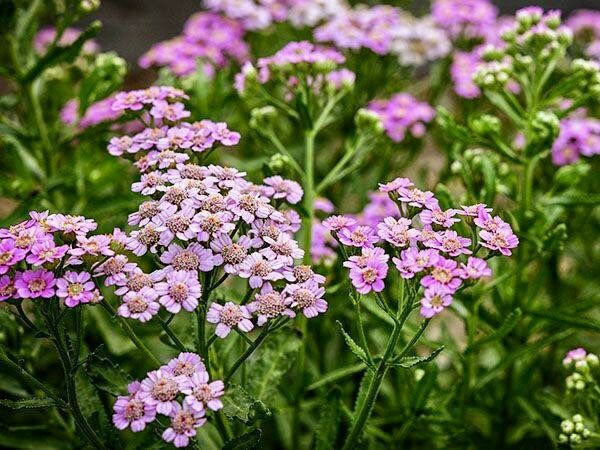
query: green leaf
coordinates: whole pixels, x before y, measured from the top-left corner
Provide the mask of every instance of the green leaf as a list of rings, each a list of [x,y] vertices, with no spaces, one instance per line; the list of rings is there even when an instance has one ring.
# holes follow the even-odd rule
[[[327,394],[322,401],[320,409],[320,416],[315,435],[315,450],[325,450],[336,447],[334,444],[338,433],[339,424],[341,416],[340,405],[341,389],[335,385]]]
[[[428,368],[423,376],[418,383],[416,388],[413,392],[411,403],[413,411],[418,412],[422,411],[428,398],[432,391],[435,385],[438,371],[436,365],[428,366]]]
[[[600,333],[600,322],[590,317],[581,317],[569,316],[562,312],[558,313],[550,311],[526,310],[524,314],[531,316],[542,318],[565,325],[567,327],[574,327],[579,329],[592,331]]]
[[[481,347],[481,346],[497,340],[501,339],[507,335],[513,330],[520,320],[522,315],[522,312],[520,308],[517,308],[508,315],[500,327],[493,332],[489,335],[478,340],[474,342],[466,349],[466,353],[471,352]]]
[[[86,41],[95,37],[101,29],[101,23],[98,21],[94,21],[82,32],[74,42],[66,46],[57,46],[48,50],[23,77],[22,82],[27,83],[34,80],[46,69],[61,63],[71,63],[81,52],[81,50]]]
[[[307,387],[306,390],[309,391],[318,389],[326,385],[334,382],[347,376],[349,376],[362,371],[366,368],[365,364],[361,363],[356,364],[352,365],[333,370],[329,372],[322,376]]]
[[[548,198],[541,201],[546,205],[569,206],[574,206],[591,205],[595,206],[600,204],[600,194],[588,193],[579,193],[575,194],[566,194]]]
[[[361,380],[355,402],[354,408],[354,412],[359,411],[360,407],[365,400],[369,385],[374,374],[372,372],[366,371]]]
[[[346,343],[355,356],[359,359],[370,368],[374,371],[374,367],[372,363],[369,359],[365,350],[356,343],[348,333],[344,330],[343,326],[340,321],[336,321],[344,337]]]
[[[16,9],[15,4],[13,0],[0,0],[0,34],[4,34],[6,32],[12,27],[15,15]]]
[[[496,194],[496,173],[494,165],[488,157],[484,155],[480,155],[480,167],[482,174],[484,182],[484,203],[489,204],[493,204]]]
[[[224,406],[223,411],[226,416],[232,419],[237,419],[247,424],[251,424],[257,420],[263,418],[270,416],[270,412],[263,402],[255,398],[242,387],[236,384],[230,384],[227,389],[226,394],[222,399]]]
[[[287,328],[285,328],[269,336],[247,361],[247,371],[248,375],[247,390],[258,399],[269,405],[277,393],[278,386],[282,382],[283,376],[289,369],[295,361],[301,342],[300,336],[296,333]]]
[[[410,368],[414,367],[414,366],[432,361],[444,348],[443,345],[433,351],[430,355],[426,356],[414,356],[404,357],[397,361],[389,364],[395,367]]]
[[[262,431],[256,427],[255,429],[234,438],[229,441],[223,446],[223,450],[233,450],[237,449],[244,450],[256,449],[262,438]]]
[[[122,395],[127,384],[131,381],[128,376],[118,365],[107,358],[98,354],[97,351],[89,355],[85,363],[86,371],[94,385],[97,388],[114,396]]]
[[[49,398],[29,398],[25,399],[19,400],[14,400],[0,399],[0,406],[16,410],[22,409],[45,408],[57,406],[57,403],[53,399]]]

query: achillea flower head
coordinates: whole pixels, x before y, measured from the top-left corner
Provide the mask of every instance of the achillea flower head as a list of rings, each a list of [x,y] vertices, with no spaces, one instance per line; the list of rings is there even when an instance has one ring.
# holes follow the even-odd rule
[[[23,272],[18,272],[16,277],[14,285],[17,291],[17,295],[21,298],[25,299],[46,298],[52,298],[55,294],[55,290],[56,280],[54,274],[47,270],[40,268],[41,269],[27,270]]]
[[[157,301],[158,293],[151,287],[144,287],[138,291],[130,291],[123,296],[123,302],[118,309],[118,314],[123,317],[138,320],[141,322],[148,322],[152,317],[158,313],[160,305]]]
[[[88,303],[95,299],[101,298],[101,297],[95,286],[94,282],[92,281],[90,273],[86,272],[82,272],[78,273],[73,271],[66,271],[62,278],[58,279],[56,283],[56,295],[61,298],[64,298],[65,305],[69,307],[74,307],[83,303]]]
[[[433,285],[425,289],[423,298],[421,300],[421,307],[420,312],[423,317],[430,318],[441,312],[452,303],[452,297],[448,291],[438,285]]]
[[[571,118],[563,119],[560,124],[560,132],[557,138],[552,145],[552,160],[554,164],[560,166],[573,163],[579,160],[580,156],[590,157],[595,155],[600,154],[600,120],[593,118],[583,117],[585,118]]]
[[[437,24],[447,31],[450,37],[455,39],[462,35],[469,38],[476,38],[485,36],[488,28],[494,26],[497,18],[498,12],[497,8],[488,0],[436,0],[432,6],[432,15]]]
[[[196,272],[182,271],[172,271],[167,274],[165,280],[154,285],[154,288],[159,297],[159,303],[165,307],[170,312],[174,314],[178,313],[182,308],[188,311],[192,311],[197,307],[202,292],[202,288],[198,279]]]
[[[128,385],[128,389],[129,395],[125,396],[119,396],[116,401],[113,407],[114,413],[111,420],[117,429],[123,430],[129,427],[134,432],[139,432],[145,429],[146,425],[155,420],[156,414],[156,409],[154,405],[150,405],[139,398],[141,384],[138,380]]]
[[[224,306],[217,303],[212,303],[207,313],[207,321],[217,325],[215,332],[216,335],[221,338],[225,338],[230,332],[233,327],[237,327],[242,331],[247,332],[255,328],[250,320],[251,315],[246,306],[241,306],[231,302],[227,302]]]
[[[408,133],[415,138],[421,138],[425,132],[425,126],[435,117],[435,110],[425,103],[420,102],[410,95],[406,93],[397,93],[388,100],[375,100],[369,103],[367,108],[380,116],[387,134],[389,138],[395,142],[399,142],[403,141]]]
[[[389,258],[388,254],[377,257],[365,255],[365,249],[363,248],[362,256],[351,256],[348,261],[344,261],[343,265],[350,269],[349,276],[358,293],[365,294],[371,291],[380,292],[385,288],[384,281],[388,271],[387,261]]]

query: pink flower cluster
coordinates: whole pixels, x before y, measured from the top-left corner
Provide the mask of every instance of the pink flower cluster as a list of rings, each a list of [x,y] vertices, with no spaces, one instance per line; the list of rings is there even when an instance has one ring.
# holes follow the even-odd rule
[[[436,23],[446,31],[453,40],[462,36],[469,38],[484,38],[488,32],[489,28],[495,26],[498,13],[497,8],[488,0],[435,0],[432,5],[432,15]]]
[[[434,24],[430,17],[418,19],[396,8],[386,5],[378,5],[368,8],[363,5],[359,5],[353,9],[349,8],[333,17],[322,25],[314,30],[314,36],[317,41],[333,43],[337,48],[355,50],[366,48],[380,55],[390,54],[397,56],[401,63],[405,65],[420,65],[443,56],[449,52],[450,44],[444,32]]]
[[[295,27],[313,26],[325,19],[340,13],[347,8],[343,0],[204,0],[205,7],[212,11],[219,12],[230,18],[239,21],[246,30],[259,30],[267,28],[274,23],[288,21]]]
[[[139,59],[139,65],[145,69],[152,66],[167,67],[174,74],[180,76],[186,76],[195,72],[200,66],[208,77],[212,78],[215,72],[215,68],[222,68],[233,62],[240,64],[248,59],[248,45],[243,41],[244,29],[237,21],[209,12],[200,12],[191,16],[186,23],[181,35],[169,40],[153,45],[150,50]]]
[[[303,193],[299,183],[276,176],[265,178],[260,186],[245,180],[245,173],[235,169],[212,165],[202,166],[192,162],[191,158],[218,142],[231,146],[239,140],[239,134],[227,130],[226,125],[203,121],[195,124],[177,122],[170,128],[149,128],[133,137],[126,136],[112,140],[108,150],[113,154],[132,154],[142,151],[147,152],[135,163],[142,172],[140,181],[132,184],[132,190],[148,197],[135,213],[130,214],[128,222],[133,228],[125,242],[126,249],[139,257],[149,253],[159,260],[162,268],[146,274],[124,255],[115,255],[97,268],[97,274],[105,276],[104,284],[117,286],[116,294],[122,296],[123,302],[118,311],[120,315],[143,321],[150,320],[162,306],[173,315],[181,310],[192,311],[197,307],[204,289],[211,289],[230,275],[247,279],[251,302],[243,305],[227,302],[223,304],[212,303],[206,320],[217,325],[216,334],[224,338],[233,327],[249,332],[253,327],[252,316],[260,327],[268,320],[283,316],[293,317],[296,309],[302,311],[306,317],[314,317],[327,309],[322,286],[325,278],[314,273],[310,267],[295,264],[305,256],[292,236],[299,228],[300,218],[294,210],[282,208],[276,209],[270,202],[293,205],[301,200]],[[121,97],[131,103],[127,94]],[[199,282],[202,273],[204,285]]]
[[[178,448],[187,447],[199,428],[205,425],[207,412],[223,409],[221,398],[225,394],[224,383],[220,380],[211,381],[201,357],[194,353],[184,352],[156,370],[149,372],[143,381],[134,381],[128,385],[128,395],[118,397],[113,407],[114,413],[112,418],[114,426],[120,430],[129,428],[134,432],[139,432],[145,429],[146,425],[157,420],[158,415],[167,416],[170,425],[162,432],[162,439]]]
[[[63,107],[60,113],[61,120],[64,124],[75,126],[81,130],[85,129],[107,122],[112,122],[118,120],[122,115],[121,111],[116,111],[112,109],[112,105],[115,99],[113,94],[111,96],[93,103],[89,106],[80,118],[81,111],[79,111],[79,101],[76,99],[69,100]]]
[[[378,114],[381,119],[387,135],[395,142],[400,142],[405,139],[407,131],[415,138],[420,138],[425,134],[426,126],[435,116],[435,110],[426,103],[419,101],[409,94],[404,92],[393,95],[390,99],[384,100],[377,100],[371,101],[366,108]]]
[[[595,59],[600,60],[600,11],[583,9],[575,11],[567,20],[566,24],[573,32],[576,39],[581,41],[585,47],[585,52],[587,56]]]
[[[53,27],[44,27],[38,31],[34,39],[34,49],[40,54],[45,53],[50,45],[56,40],[56,29]],[[75,28],[67,27],[63,31],[57,44],[58,46],[65,47],[75,42],[81,33],[81,30]],[[87,40],[82,47],[83,52],[89,54],[97,53],[101,50],[99,44],[94,40]]]
[[[331,231],[349,256],[343,265],[350,269],[350,278],[358,293],[380,292],[384,289],[390,256],[401,277],[407,280],[418,280],[423,292],[421,303],[421,314],[425,317],[432,317],[451,304],[453,295],[469,280],[475,280],[492,275],[485,259],[476,256],[485,248],[489,250],[486,259],[496,252],[508,256],[519,243],[510,226],[498,216],[490,215],[491,209],[482,204],[453,209],[443,210],[432,192],[419,190],[408,178],[399,178],[380,186],[380,191],[387,194],[395,206],[386,202],[382,211],[389,211],[390,215],[374,220],[376,216],[372,214],[366,223],[362,217],[332,216],[324,222],[324,226]],[[479,236],[477,243],[461,235],[454,228],[460,221],[463,217],[463,225],[472,231],[471,236]]]
[[[354,85],[355,73],[343,68],[336,71],[337,65],[345,63],[345,57],[336,50],[316,45],[306,41],[299,42],[290,42],[272,56],[260,58],[257,62],[257,69],[249,62],[244,65],[241,72],[235,76],[235,89],[241,94],[246,90],[249,75],[260,84],[265,84],[271,80],[283,78],[289,91],[293,91],[300,83],[300,76],[304,77],[307,83],[318,93],[325,85],[335,89],[340,89],[346,85]]]
[[[600,154],[600,120],[593,118],[581,117],[563,119],[560,124],[560,132],[551,149],[553,163],[560,166],[573,163],[579,160],[580,156],[590,157],[594,155]]]
[[[97,227],[95,222],[82,216],[73,216],[58,214],[49,214],[45,212],[30,212],[30,219],[6,229],[0,229],[0,301],[11,299],[49,299],[56,296],[62,299],[67,307],[74,307],[80,304],[99,302],[103,299],[93,280],[90,272],[84,269],[84,261],[90,263],[114,254],[110,247],[112,237],[108,235],[87,235]]]

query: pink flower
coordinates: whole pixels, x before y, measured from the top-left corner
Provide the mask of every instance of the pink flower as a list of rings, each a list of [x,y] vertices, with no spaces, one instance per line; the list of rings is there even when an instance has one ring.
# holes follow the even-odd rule
[[[414,185],[410,179],[406,178],[399,178],[401,177],[395,179],[390,182],[383,184],[379,183],[379,189],[381,192],[390,193],[392,192],[399,193],[403,190],[413,187]]]
[[[238,274],[240,277],[249,279],[249,284],[251,288],[259,288],[266,282],[279,280],[283,279],[283,275],[279,270],[285,265],[284,261],[278,258],[270,260],[266,259],[261,253],[252,253],[241,263],[237,266]]]
[[[123,317],[135,319],[141,322],[145,322],[149,320],[158,313],[160,306],[156,300],[158,296],[157,292],[153,289],[149,287],[143,287],[140,291],[136,292],[132,291],[128,292],[123,298],[123,302],[118,309],[118,314]]]
[[[260,326],[264,325],[269,319],[283,315],[285,315],[291,318],[295,317],[295,312],[288,307],[292,304],[292,299],[274,290],[270,284],[264,284],[259,294],[256,293],[255,300],[247,305],[247,310],[258,316],[257,321],[257,325]]]
[[[189,405],[192,410],[197,411],[202,411],[207,408],[216,411],[223,408],[223,402],[218,398],[224,395],[224,383],[220,379],[209,383],[209,375],[207,371],[203,370],[192,374],[189,383],[184,390],[182,388],[182,393],[186,394],[185,402]]]
[[[331,231],[339,231],[345,228],[350,228],[354,227],[357,223],[356,219],[348,216],[335,215],[325,219],[322,223],[326,230]]]
[[[517,247],[519,243],[518,237],[514,234],[510,228],[502,227],[493,232],[483,230],[479,232],[479,235],[482,240],[481,245],[492,250],[498,251],[506,256],[510,256],[512,253],[511,249]]]
[[[163,432],[162,437],[165,442],[173,442],[173,445],[178,448],[189,446],[189,438],[195,436],[197,433],[196,429],[204,425],[206,421],[204,417],[205,413],[203,409],[198,411],[194,410],[185,401],[182,407],[178,402],[174,402],[169,414],[171,421],[170,426]]]
[[[416,188],[410,189],[403,189],[398,192],[398,200],[411,206],[422,208],[424,207],[430,209],[438,207],[438,202],[435,198],[433,193],[429,191],[422,191]]]
[[[420,214],[419,217],[422,223],[427,225],[436,224],[440,225],[446,228],[452,227],[454,223],[458,222],[461,220],[453,217],[457,214],[457,210],[451,209],[444,211],[437,207],[436,208],[423,210]]]
[[[31,249],[29,254],[26,259],[28,263],[37,266],[47,263],[54,263],[64,256],[69,248],[69,245],[56,246],[53,240],[45,240],[45,241],[34,244]]]
[[[20,261],[24,259],[27,254],[27,250],[16,247],[14,239],[7,238],[0,241],[0,275],[7,273],[9,269]]]
[[[109,286],[122,283],[127,280],[127,275],[137,268],[136,264],[130,263],[125,255],[115,255],[104,262],[97,267],[94,272],[94,276],[104,276],[106,277],[104,281],[105,286]]]
[[[424,296],[421,300],[421,306],[420,313],[423,317],[430,318],[439,313],[452,303],[452,297],[446,289],[438,285],[433,285],[425,290]]]
[[[123,430],[129,426],[133,432],[138,432],[144,430],[147,424],[155,420],[156,414],[156,408],[152,405],[146,403],[139,398],[139,393],[141,386],[140,382],[136,381],[128,385],[129,396],[119,396],[116,401],[113,407],[114,413],[112,417],[113,423],[118,430]]]
[[[379,237],[397,247],[407,247],[413,239],[414,240],[419,235],[419,231],[411,228],[411,220],[404,218],[396,219],[392,217],[387,217],[382,220],[384,221],[376,226]]]
[[[463,281],[459,278],[460,271],[457,267],[457,262],[453,260],[440,257],[432,267],[430,274],[424,277],[421,281],[422,285],[427,288],[435,286],[444,289],[447,293],[452,293],[456,291]]]
[[[175,358],[171,359],[167,365],[161,367],[161,371],[170,373],[174,376],[183,376],[190,377],[197,372],[202,372],[206,370],[205,366],[200,356],[194,353],[188,352],[182,352]]]
[[[286,180],[279,176],[273,176],[264,179],[263,183],[267,186],[271,187],[273,191],[272,198],[279,199],[285,199],[290,204],[296,204],[302,199],[303,191],[301,187],[297,182],[290,180]]]
[[[56,293],[57,296],[65,299],[65,305],[69,307],[74,307],[82,303],[88,303],[94,299],[98,300],[102,298],[95,288],[95,284],[91,279],[91,275],[87,272],[83,272],[79,273],[71,271],[66,271],[62,278],[58,279],[56,283],[57,288]]]
[[[326,312],[328,305],[326,301],[322,298],[325,293],[325,289],[313,280],[308,281],[303,283],[287,285],[283,292],[284,295],[289,295],[292,300],[292,307],[302,309],[304,316],[308,318],[316,317],[318,314]]]
[[[166,274],[166,281],[158,283],[154,286],[156,293],[160,296],[159,301],[168,311],[174,314],[178,313],[182,308],[188,311],[193,311],[198,305],[198,301],[202,293],[202,289],[197,277],[197,272],[181,271],[173,271]]]
[[[342,228],[338,233],[338,237],[341,242],[346,245],[362,248],[367,247],[373,247],[373,244],[379,241],[379,238],[372,227],[366,226],[357,226],[351,229],[347,228]]]
[[[172,411],[176,409],[177,402],[175,400],[177,396],[186,385],[187,377],[183,376],[176,376],[160,369],[148,373],[146,378],[141,382],[141,387],[138,396],[146,404],[156,408],[157,412],[164,415],[169,415]]]
[[[298,247],[298,243],[291,237],[287,234],[281,232],[278,237],[274,239],[268,236],[263,237],[264,242],[269,246],[259,251],[268,259],[271,260],[279,259],[289,265],[293,264],[294,260],[302,259],[304,255],[304,251]]]
[[[219,212],[213,213],[206,211],[201,211],[194,216],[194,220],[197,224],[199,228],[199,231],[197,235],[197,239],[202,242],[209,241],[216,236],[223,234],[227,234],[233,231],[236,225],[232,222],[233,216],[230,212]]]
[[[443,252],[447,253],[451,256],[457,256],[461,254],[470,254],[473,252],[467,248],[471,243],[470,239],[462,237],[452,230],[448,230],[437,234],[434,240],[429,242],[428,245]]]
[[[578,361],[582,360],[586,358],[587,354],[586,350],[583,348],[577,348],[569,351],[566,355],[562,362],[564,366],[568,366],[574,361]]]
[[[193,243],[184,248],[177,244],[172,243],[168,248],[160,257],[161,262],[170,265],[165,268],[166,271],[176,270],[209,272],[215,267],[220,265],[224,262],[221,256],[213,253],[210,249],[207,249],[198,243]]]
[[[492,275],[492,272],[488,265],[486,261],[482,259],[474,257],[469,257],[467,263],[468,264],[461,264],[460,269],[460,274],[459,276],[463,279],[471,279],[475,280],[484,277],[488,277]]]
[[[250,320],[251,316],[246,306],[241,305],[237,305],[231,302],[228,302],[224,305],[213,302],[210,307],[207,313],[207,321],[217,325],[215,332],[215,334],[221,338],[225,338],[230,332],[232,328],[237,326],[241,331],[248,332],[254,328],[254,326]]]
[[[410,248],[401,252],[401,258],[393,258],[393,262],[403,278],[408,279],[413,278],[415,274],[435,265],[440,258],[439,251],[430,249],[423,250],[419,250],[416,248]]]
[[[226,273],[233,274],[238,272],[237,266],[245,261],[248,255],[248,251],[252,245],[252,240],[245,236],[239,237],[235,243],[229,235],[224,234],[224,235],[219,236],[211,242],[211,248],[215,253],[215,254],[220,256],[224,265],[223,269]]]
[[[350,278],[354,286],[359,293],[365,294],[371,291],[380,292],[384,289],[384,280],[387,275],[388,270],[387,261],[390,258],[384,254],[385,258],[381,257],[378,258],[365,256],[363,251],[363,256],[351,256],[348,261],[343,263],[344,266],[350,268]]]
[[[0,301],[4,301],[12,298],[16,296],[17,290],[12,279],[8,275],[0,276]]]
[[[53,273],[44,269],[37,269],[35,270],[28,270],[18,275],[15,279],[15,287],[17,290],[17,294],[22,298],[51,298],[55,293],[54,285],[57,283]]]

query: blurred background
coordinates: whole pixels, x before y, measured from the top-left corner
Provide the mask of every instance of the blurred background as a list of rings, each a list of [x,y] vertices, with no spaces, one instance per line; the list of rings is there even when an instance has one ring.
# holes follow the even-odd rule
[[[102,31],[97,39],[104,50],[115,50],[131,64],[131,70],[136,70],[135,63],[138,57],[148,49],[153,43],[167,39],[179,34],[186,19],[192,14],[201,9],[201,0],[102,0],[102,5],[93,17],[102,21],[104,26]],[[566,14],[576,9],[587,8],[600,9],[600,0],[496,0],[494,2],[503,14],[513,13],[516,9],[534,4],[549,8],[559,8]],[[425,7],[428,3],[421,0],[393,2],[414,10]],[[356,3],[371,3],[365,0]]]

